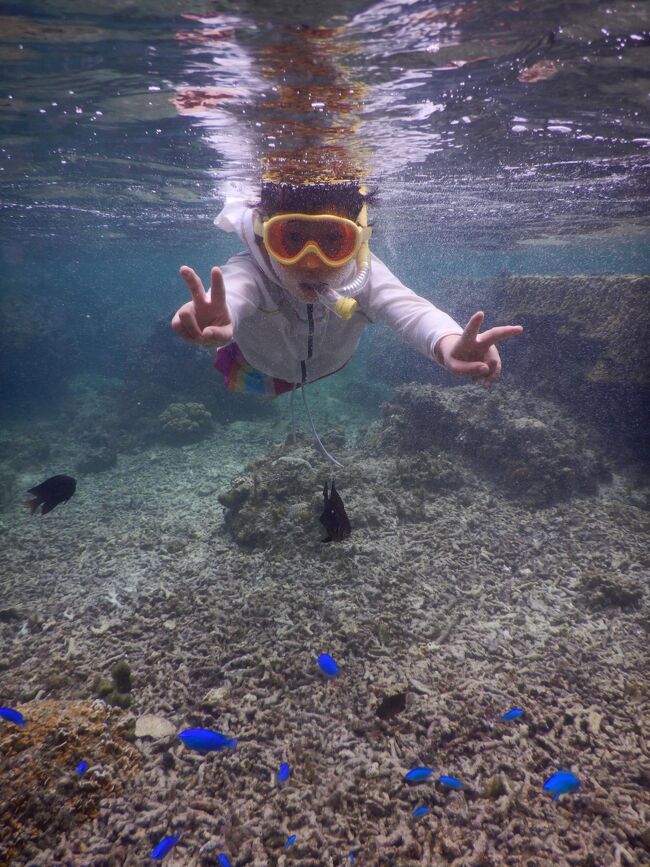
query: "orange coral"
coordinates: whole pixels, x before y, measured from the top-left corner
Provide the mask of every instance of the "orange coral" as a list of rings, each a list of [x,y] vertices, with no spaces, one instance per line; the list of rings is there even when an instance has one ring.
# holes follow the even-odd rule
[[[0,864],[9,864],[33,844],[41,848],[50,844],[64,831],[95,816],[101,799],[120,795],[125,780],[133,776],[140,766],[141,757],[127,739],[124,727],[120,722],[124,714],[97,701],[65,701],[45,700],[26,703],[18,707],[28,723],[24,728],[4,724],[0,730],[0,773],[3,783],[3,795],[0,805]],[[83,777],[75,772],[76,765],[82,758],[89,762],[90,768]]]

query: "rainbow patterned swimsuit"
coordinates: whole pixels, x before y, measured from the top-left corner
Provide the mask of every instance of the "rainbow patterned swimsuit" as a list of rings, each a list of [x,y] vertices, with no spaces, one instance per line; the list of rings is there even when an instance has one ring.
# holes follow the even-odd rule
[[[294,384],[268,375],[250,365],[243,355],[237,343],[234,342],[218,349],[214,366],[224,376],[224,385],[228,391],[251,394],[263,399],[272,399],[283,393],[293,390]]]

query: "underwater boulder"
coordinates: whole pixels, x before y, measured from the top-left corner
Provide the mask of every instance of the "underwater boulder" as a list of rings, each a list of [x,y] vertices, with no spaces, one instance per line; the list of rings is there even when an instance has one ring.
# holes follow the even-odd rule
[[[512,389],[487,391],[472,385],[444,389],[422,383],[398,387],[393,401],[382,405],[382,422],[374,434],[378,447],[400,456],[437,454],[440,450],[459,453],[481,475],[496,481],[504,493],[531,506],[548,506],[576,495],[597,493],[599,483],[610,479],[610,473],[601,454],[583,424],[578,424],[565,412],[550,402]],[[454,485],[444,458],[434,460],[449,484]],[[454,484],[461,485],[460,476]]]
[[[590,420],[618,448],[620,443],[650,458],[650,451],[646,435],[650,394],[650,344],[647,339],[650,328],[650,276],[597,274],[566,276],[524,275],[499,277],[491,291],[494,321],[520,323],[525,327],[523,338],[507,342],[507,372],[522,386],[567,404],[572,412]]]

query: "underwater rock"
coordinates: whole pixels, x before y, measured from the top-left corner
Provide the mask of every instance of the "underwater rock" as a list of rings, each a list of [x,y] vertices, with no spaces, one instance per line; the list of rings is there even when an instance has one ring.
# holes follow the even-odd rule
[[[158,417],[162,438],[168,443],[178,445],[196,442],[206,437],[212,431],[212,416],[202,403],[173,403]]]
[[[494,286],[495,321],[522,323],[525,329],[523,338],[511,341],[506,346],[508,375],[515,377],[518,383],[567,404],[572,411],[592,420],[596,427],[606,433],[608,439],[614,438],[648,454],[647,429],[647,408],[650,397],[650,345],[646,337],[650,330],[650,307],[647,302],[650,291],[650,275],[590,275],[560,276],[531,275],[498,277]]]
[[[244,394],[230,393],[218,385],[219,381],[210,363],[206,363],[206,350],[179,339],[170,328],[171,315],[155,323],[150,333],[142,344],[126,343],[124,349],[126,359],[123,372],[123,384],[117,394],[120,429],[139,445],[150,444],[152,436],[159,436],[160,428],[158,417],[170,404],[187,402],[201,404],[221,423],[229,423],[238,419],[259,419],[274,413],[273,408]]]
[[[470,385],[444,389],[422,384],[412,384],[399,387],[392,402],[382,405],[382,421],[370,436],[378,448],[403,456],[412,456],[417,464],[428,461],[442,449],[461,453],[479,474],[494,479],[505,494],[534,507],[547,506],[580,494],[596,494],[599,483],[610,479],[610,473],[584,426],[579,425],[552,403],[513,390],[488,392]]]
[[[114,665],[111,672],[112,676],[111,680],[100,676],[96,678],[93,685],[93,689],[96,695],[104,700],[107,704],[124,709],[128,709],[130,707],[132,700],[130,693],[132,688],[131,675],[131,669],[126,661],[122,660]]]
[[[112,667],[111,673],[115,687],[118,692],[125,693],[130,692],[132,688],[131,671],[130,667],[125,660],[121,660]]]
[[[231,687],[227,685],[219,687],[215,687],[209,690],[202,699],[202,704],[206,707],[213,709],[218,708],[223,705],[230,695],[231,691]]]
[[[135,738],[141,738],[148,737],[156,739],[168,738],[174,736],[176,732],[176,727],[170,722],[162,717],[151,714],[145,714],[137,718],[135,725]]]
[[[606,573],[595,571],[582,576],[579,586],[592,607],[609,607],[632,608],[638,607],[641,603],[644,595],[642,586],[631,579],[614,573],[616,572]]]
[[[311,537],[319,544],[322,532],[319,522],[323,499],[322,490],[323,471],[312,468],[313,454],[310,449],[293,448],[283,445],[271,450],[264,458],[248,467],[245,474],[234,479],[229,490],[219,495],[218,500],[226,509],[224,519],[226,527],[240,546],[247,550],[274,547],[284,549],[300,539],[308,542]]]

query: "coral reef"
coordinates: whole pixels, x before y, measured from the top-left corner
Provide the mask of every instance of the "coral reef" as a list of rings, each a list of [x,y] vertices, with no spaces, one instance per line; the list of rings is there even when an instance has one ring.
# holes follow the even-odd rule
[[[126,709],[130,707],[132,702],[131,691],[132,687],[131,676],[131,670],[128,664],[125,660],[121,660],[114,665],[111,671],[111,679],[96,677],[94,684],[94,690],[97,696],[101,698],[109,705]]]
[[[158,321],[141,345],[129,347],[123,370],[123,381],[118,390],[118,416],[121,427],[140,447],[154,437],[158,437],[160,429],[158,417],[171,403],[186,402],[202,404],[221,423],[230,423],[237,420],[254,418],[258,420],[273,415],[272,407],[260,403],[249,396],[229,393],[223,388],[220,377],[213,368],[207,350],[193,346],[178,338],[170,328],[171,315]]]
[[[592,383],[650,386],[650,349],[646,336],[650,330],[650,312],[647,301],[650,290],[650,275],[599,275],[564,276],[520,275],[501,278],[497,284],[497,316],[500,321],[523,323],[526,329],[529,354],[536,357],[536,370],[545,377],[553,378],[558,365],[573,379],[577,377]],[[551,359],[559,353],[560,357],[554,364]]]
[[[382,422],[368,441],[392,454],[429,455],[440,448],[463,456],[478,473],[491,476],[505,493],[531,506],[547,506],[575,495],[596,493],[599,483],[609,480],[611,476],[601,452],[589,431],[549,401],[530,397],[516,390],[487,392],[471,386],[443,389],[430,385],[413,384],[400,387],[392,401],[382,406]]]
[[[610,575],[595,568],[582,576],[580,583],[581,588],[588,602],[595,607],[617,606],[621,608],[638,607],[643,599],[644,591],[640,582],[628,578],[613,571]]]
[[[141,764],[140,756],[124,737],[123,721],[119,714],[100,702],[47,700],[29,702],[19,707],[27,722],[24,728],[4,726],[0,729],[0,771],[2,778],[2,796],[0,800],[0,864],[16,864],[21,859],[37,857],[41,851],[58,844],[61,836],[96,817],[103,800],[117,797],[122,791],[127,780],[135,775]],[[82,777],[74,769],[81,760],[89,761],[90,768]]]
[[[650,513],[638,505],[625,478],[534,510],[503,489],[498,477],[455,445],[412,450],[396,446],[407,435],[390,416],[409,413],[407,400],[351,448],[332,431],[323,437],[346,467],[336,471],[336,482],[352,524],[352,537],[340,543],[321,544],[322,484],[332,473],[307,439],[261,451],[250,446],[258,427],[231,424],[216,461],[213,440],[122,457],[112,473],[95,475],[84,508],[52,513],[52,521],[31,522],[19,507],[1,516],[8,587],[0,629],[3,701],[33,716],[31,709],[55,698],[79,702],[91,695],[99,659],[108,673],[125,658],[133,672],[132,715],[97,704],[110,721],[100,740],[113,752],[98,762],[122,787],[100,799],[92,819],[39,837],[41,852],[15,826],[2,826],[12,867],[88,864],[98,867],[144,863],[164,835],[182,833],[169,863],[206,867],[225,851],[233,864],[341,866],[352,850],[363,865],[484,864],[493,867],[642,864],[649,821],[648,596],[629,606],[593,606],[582,588],[582,577],[598,572],[642,586],[649,569]],[[171,732],[203,726],[240,739],[236,750],[205,755],[189,751]],[[241,547],[220,519],[217,497],[227,495],[234,475],[248,492],[231,515],[241,535],[252,522],[252,541]],[[464,781],[459,793],[432,783],[407,788],[403,774],[421,763]],[[557,768],[570,768],[582,781],[581,791],[553,802],[541,786]],[[322,677],[315,660],[322,651],[333,655],[342,673],[330,681]],[[74,784],[91,782],[96,751],[90,743],[69,759],[87,758],[92,768]],[[64,739],[87,736],[83,725],[57,723]],[[77,790],[59,792],[53,810],[69,810]],[[164,728],[134,728],[144,714],[167,720]],[[291,764],[291,781],[277,786],[276,771],[281,761]],[[520,720],[505,723],[500,716],[515,704],[526,712]],[[1,725],[1,756],[7,739],[29,733]],[[136,760],[123,772],[118,765],[132,741]],[[52,755],[46,743],[31,759],[49,766]],[[430,813],[416,822],[411,811],[424,803]],[[39,791],[27,775],[22,798]],[[122,718],[118,743],[109,723]],[[426,436],[421,419],[411,439]],[[289,853],[283,847],[293,833],[298,836]],[[537,418],[524,404],[521,417]]]
[[[650,400],[650,349],[646,338],[650,325],[650,312],[647,301],[650,290],[650,277],[643,275],[597,275],[555,276],[533,275],[503,276],[496,281],[493,291],[496,320],[503,322],[516,322],[525,325],[524,337],[507,343],[508,369],[522,388],[533,387],[535,391],[566,403],[574,415],[578,413],[605,433],[614,453],[623,446],[626,452],[641,453],[650,458],[647,431]]]
[[[161,435],[166,442],[177,445],[195,442],[207,436],[212,431],[212,417],[203,404],[197,403],[172,403],[159,416]]]
[[[336,472],[337,485],[356,527],[373,526],[380,531],[399,521],[415,522],[426,516],[436,498],[456,492],[461,502],[470,495],[463,490],[472,485],[476,475],[497,481],[500,492],[530,507],[546,507],[577,495],[592,494],[611,476],[605,462],[585,429],[548,401],[530,398],[512,390],[504,397],[496,390],[491,394],[472,386],[444,389],[420,383],[399,387],[392,401],[382,406],[382,420],[372,426],[357,449],[345,451],[345,468]],[[320,533],[318,519],[322,506],[321,488],[326,474],[307,440],[294,446],[287,444],[275,448],[232,481],[231,487],[218,497],[225,510],[225,525],[241,548],[283,550],[291,547],[312,549]],[[342,438],[330,435],[329,449],[342,450]],[[381,453],[381,461],[368,458]]]

